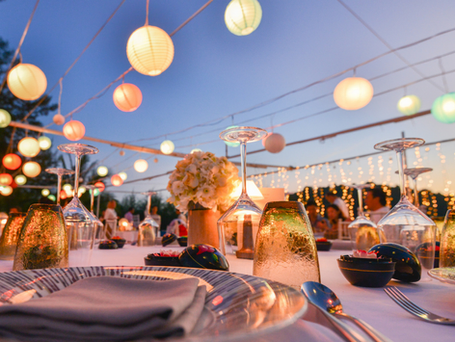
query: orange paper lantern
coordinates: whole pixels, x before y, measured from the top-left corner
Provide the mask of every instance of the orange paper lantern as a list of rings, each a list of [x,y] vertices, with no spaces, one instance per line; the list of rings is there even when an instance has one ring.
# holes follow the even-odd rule
[[[273,133],[267,137],[265,141],[264,146],[267,151],[271,153],[278,153],[282,151],[285,147],[286,145],[285,138],[280,134],[277,133]]]
[[[5,168],[10,170],[14,170],[18,169],[21,165],[22,163],[21,159],[18,155],[13,153],[9,153],[4,156],[2,161]]]
[[[117,187],[122,185],[123,183],[123,179],[117,174],[116,174],[111,177],[111,183],[112,185]]]
[[[60,199],[63,200],[67,198],[68,197],[66,191],[62,190],[61,189],[60,195]]]
[[[85,127],[80,121],[74,120],[70,121],[64,125],[63,129],[63,133],[64,135],[68,140],[75,141],[82,139],[85,134]]]
[[[17,98],[24,100],[35,100],[43,95],[47,87],[47,80],[45,75],[40,68],[32,64],[20,63],[10,70],[7,77],[7,83],[10,90]]]
[[[12,176],[10,174],[6,173],[1,173],[0,176],[0,185],[8,185],[12,184],[13,180]]]
[[[100,192],[103,192],[105,189],[105,184],[103,182],[99,181],[94,184],[97,188],[98,188]]]
[[[141,105],[142,99],[142,94],[140,90],[135,84],[125,83],[118,86],[115,90],[113,94],[113,99],[114,103],[119,110],[126,112],[130,112],[134,111]]]
[[[22,168],[23,172],[24,175],[28,177],[33,178],[37,176],[41,173],[41,167],[38,163],[33,161],[29,161],[29,162],[24,163]]]

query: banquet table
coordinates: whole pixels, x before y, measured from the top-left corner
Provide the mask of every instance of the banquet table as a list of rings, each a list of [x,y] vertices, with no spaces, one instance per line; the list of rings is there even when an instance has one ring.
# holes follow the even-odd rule
[[[321,274],[321,281],[335,292],[342,302],[344,311],[364,320],[393,341],[411,341],[415,342],[432,340],[440,342],[455,340],[455,326],[436,325],[425,322],[407,313],[392,301],[384,292],[382,288],[368,288],[352,286],[343,276],[338,268],[336,260],[341,254],[346,254],[347,251],[333,250],[329,252],[318,252]],[[402,283],[398,281],[392,281],[388,284],[397,286],[412,300],[428,310],[446,317],[455,319],[455,306],[454,285],[444,283],[428,278],[416,283]],[[299,319],[293,325],[271,333],[261,335],[256,338],[245,338],[244,341],[261,341],[265,342],[280,341],[292,342],[303,341],[340,341],[339,337],[325,327]],[[114,266],[118,265],[131,266],[144,266],[144,258],[147,254],[164,250],[173,250],[180,251],[184,249],[176,245],[166,246],[141,247],[125,245],[123,249],[111,250],[94,250],[92,257],[92,266]],[[230,271],[239,273],[252,274],[253,264],[252,260],[238,259],[229,255]],[[0,260],[0,272],[12,271],[12,261]]]

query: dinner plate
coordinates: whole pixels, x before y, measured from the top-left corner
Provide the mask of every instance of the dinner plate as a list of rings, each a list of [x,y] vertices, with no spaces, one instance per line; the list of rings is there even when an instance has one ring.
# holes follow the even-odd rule
[[[433,278],[442,282],[453,284],[455,285],[455,267],[447,267],[445,268],[435,268],[428,271],[428,274]]]
[[[208,291],[205,304],[213,315],[213,321],[201,331],[192,333],[184,339],[180,338],[179,341],[231,341],[277,330],[291,324],[304,314],[308,306],[307,302],[297,289],[273,281],[244,274],[191,268],[161,267],[140,266],[136,267],[122,266],[100,266],[96,267],[78,267],[30,270],[0,273],[0,305],[16,303],[31,299],[43,297],[60,290],[83,278],[103,276],[162,281],[166,280],[188,278],[198,278],[201,285],[206,285]]]

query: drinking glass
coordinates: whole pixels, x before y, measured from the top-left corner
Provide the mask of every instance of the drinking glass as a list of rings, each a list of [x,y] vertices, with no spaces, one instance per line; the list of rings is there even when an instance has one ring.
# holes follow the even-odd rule
[[[233,127],[225,130],[220,133],[220,138],[227,142],[240,142],[242,189],[240,196],[236,201],[219,219],[217,223],[220,249],[223,254],[236,252],[235,253],[238,258],[253,259],[255,234],[254,233],[254,228],[257,224],[263,211],[254,203],[247,193],[246,170],[246,144],[260,140],[267,135],[267,131],[256,127],[241,126],[239,127]],[[237,251],[233,246],[237,243]]]
[[[284,201],[267,203],[261,216],[254,254],[253,275],[266,278],[280,282],[299,289],[302,283],[309,281],[320,282],[320,275],[318,258],[316,245],[312,230],[311,224],[302,202]]]
[[[25,219],[25,213],[11,213],[8,218],[8,220],[4,228],[2,235],[0,239],[0,259],[5,260],[12,260],[15,254],[17,243],[22,226]]]
[[[62,210],[60,205],[52,204],[32,204],[27,212],[18,240],[17,247],[14,259],[13,270],[56,268],[68,267],[68,240]]]
[[[434,264],[436,224],[416,207],[410,203],[406,196],[404,182],[405,175],[403,169],[403,151],[407,149],[423,145],[425,141],[419,138],[402,138],[382,142],[375,145],[375,149],[388,151],[394,150],[397,156],[401,195],[400,201],[378,222],[378,226],[381,242],[393,242],[398,243],[408,248],[415,253],[424,269],[432,269]]]
[[[80,201],[77,194],[78,193],[81,155],[95,154],[100,151],[93,146],[77,143],[59,145],[58,149],[63,152],[76,155],[75,170],[74,195],[70,203],[67,204],[63,210],[63,214],[68,232],[68,240],[70,248],[70,257],[71,261],[74,266],[89,266],[91,255],[94,245],[94,233],[97,226],[97,219],[85,207]]]
[[[157,193],[149,190],[148,192],[144,192],[141,194],[148,196],[147,207],[146,209],[147,213],[143,221],[139,224],[138,241],[138,246],[152,246],[154,245],[159,232],[160,228],[157,222],[152,218],[150,210],[151,210],[151,202],[152,196]]]
[[[423,167],[420,167],[416,168],[405,168],[404,170],[404,174],[412,178],[414,182],[414,205],[419,208],[419,199],[417,183],[417,179],[419,175],[424,173],[433,171],[433,169],[431,168]]]
[[[440,256],[439,267],[455,267],[455,210],[448,210],[445,216],[444,223],[442,230],[440,244]]]
[[[63,174],[64,175],[67,175],[74,174],[74,171],[62,168],[50,168],[45,170],[47,173],[56,174],[58,178],[57,187],[57,204],[61,204],[60,203],[61,183]]]
[[[94,211],[94,191],[99,188],[98,187],[94,185],[84,185],[86,188],[90,190],[90,210],[92,214],[96,221],[95,236],[95,246],[99,241],[107,239],[106,238],[106,232],[105,232],[103,223],[100,220],[95,214]]]
[[[364,216],[363,203],[363,197],[362,190],[371,186],[368,184],[364,184],[362,185],[351,185],[351,187],[357,189],[359,207],[358,211],[358,215],[356,219],[349,224],[348,228],[351,241],[352,249],[355,250],[363,250],[367,251],[373,246],[380,243],[380,241],[376,224]]]

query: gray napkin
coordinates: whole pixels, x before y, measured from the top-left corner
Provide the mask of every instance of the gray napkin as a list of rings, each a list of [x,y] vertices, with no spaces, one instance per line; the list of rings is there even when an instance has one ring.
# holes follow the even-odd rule
[[[25,303],[0,306],[0,336],[33,341],[47,341],[51,340],[62,341],[123,341],[137,339],[163,338],[173,336],[180,336],[190,332],[195,327],[204,308],[206,290],[204,286],[198,287],[198,280],[193,278],[167,281],[156,281],[129,279],[114,277],[94,277],[80,280],[66,288],[42,298],[31,300]]]

